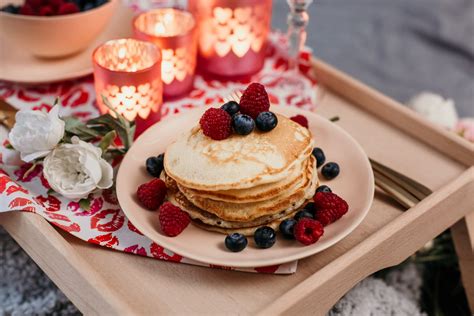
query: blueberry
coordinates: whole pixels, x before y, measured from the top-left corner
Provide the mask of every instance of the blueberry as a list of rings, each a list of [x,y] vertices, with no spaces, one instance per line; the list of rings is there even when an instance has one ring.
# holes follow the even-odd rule
[[[272,247],[275,244],[276,238],[275,230],[270,227],[266,226],[257,229],[254,234],[254,239],[257,246],[257,247],[262,248],[268,248]]]
[[[316,190],[316,192],[332,192],[332,190],[326,185],[323,185],[319,186]]]
[[[20,7],[12,4],[8,4],[0,9],[0,11],[6,12],[8,13],[17,14],[19,11]]]
[[[317,162],[317,168],[324,164],[325,160],[326,160],[325,155],[321,148],[315,147],[312,151],[312,155],[316,158]]]
[[[329,180],[334,178],[339,175],[340,170],[339,166],[337,163],[333,162],[329,162],[323,166],[321,172],[324,177]]]
[[[246,248],[248,242],[246,237],[242,234],[238,233],[233,233],[225,237],[225,244],[226,248],[233,252],[239,252]]]
[[[234,101],[229,101],[221,106],[221,109],[225,110],[228,114],[232,116],[239,112],[240,108],[238,103]]]
[[[281,222],[279,226],[279,229],[284,237],[287,239],[294,239],[293,231],[294,227],[294,225],[298,222],[294,219],[293,219],[289,218],[291,219],[286,219]]]
[[[301,219],[306,217],[309,218],[314,219],[314,217],[312,213],[307,209],[302,209],[295,214],[294,219],[297,221]]]
[[[310,202],[306,204],[304,208],[305,209],[311,211],[311,212],[314,211],[315,207],[315,203],[314,202]]]
[[[87,4],[86,2],[82,8],[82,11],[85,11],[90,10],[94,8],[95,8],[95,4],[92,2],[87,2]]]
[[[255,121],[256,123],[257,128],[261,131],[266,132],[270,131],[276,127],[278,123],[278,120],[275,114],[271,112],[261,112],[257,117]]]
[[[147,171],[150,175],[158,178],[163,170],[164,168],[164,154],[160,154],[159,156],[153,157],[149,157],[146,161],[146,167]]]
[[[254,129],[255,127],[255,123],[253,119],[249,116],[244,114],[237,114],[233,116],[232,120],[232,124],[234,129],[237,134],[242,135],[247,135],[251,133]]]
[[[95,2],[95,6],[97,7],[102,5],[108,2],[108,0],[96,0]]]

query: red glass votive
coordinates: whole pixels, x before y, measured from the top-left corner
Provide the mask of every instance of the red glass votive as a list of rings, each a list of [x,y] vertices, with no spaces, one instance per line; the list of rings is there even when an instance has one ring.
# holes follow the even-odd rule
[[[265,53],[271,18],[272,0],[189,0],[190,11],[197,17],[198,29],[198,63],[199,71],[218,79],[238,79],[247,78],[261,70],[264,63]]]
[[[140,14],[134,19],[133,24],[134,34],[136,38],[154,43],[161,49],[162,59],[161,76],[164,86],[163,92],[165,98],[173,98],[181,96],[189,92],[193,87],[195,73],[197,49],[196,28],[195,20],[191,13],[181,10],[169,8],[157,9]]]
[[[112,112],[103,104],[101,95],[105,96],[116,111],[130,121],[135,121],[136,125],[135,137],[139,135],[147,128],[160,119],[160,110],[163,100],[163,90],[161,78],[161,55],[158,48],[151,43],[132,39],[111,40],[96,48],[93,54],[93,60],[95,87],[99,109],[102,114]]]

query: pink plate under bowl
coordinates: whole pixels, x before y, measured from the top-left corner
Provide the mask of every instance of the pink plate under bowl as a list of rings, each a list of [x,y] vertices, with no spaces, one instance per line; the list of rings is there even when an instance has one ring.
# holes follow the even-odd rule
[[[296,241],[289,241],[278,235],[275,245],[268,249],[257,249],[252,238],[249,238],[249,244],[242,252],[234,253],[227,250],[224,245],[225,235],[203,230],[191,224],[177,237],[167,237],[160,232],[157,212],[149,212],[139,204],[135,195],[137,187],[151,179],[145,169],[145,161],[147,157],[154,156],[164,152],[167,146],[185,129],[193,127],[198,121],[204,109],[191,110],[185,113],[171,116],[152,126],[139,137],[124,158],[119,170],[117,180],[117,193],[120,205],[128,218],[142,233],[158,244],[182,256],[209,264],[233,267],[256,267],[276,265],[307,257],[324,250],[333,245],[348,235],[360,224],[367,214],[372,203],[374,192],[374,178],[368,159],[360,145],[345,131],[334,123],[316,114],[295,108],[276,106],[271,109],[288,117],[299,114],[306,116],[317,147],[321,147],[325,153],[327,162],[332,161],[339,163],[341,171],[338,177],[327,182],[319,175],[320,181],[330,186],[334,192],[345,199],[349,205],[349,212],[338,221],[326,227],[323,237],[314,245],[304,246]]]

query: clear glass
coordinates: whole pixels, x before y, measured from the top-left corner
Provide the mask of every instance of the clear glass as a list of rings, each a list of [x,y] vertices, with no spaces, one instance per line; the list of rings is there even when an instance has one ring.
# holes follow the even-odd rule
[[[306,27],[309,20],[309,16],[306,10],[313,1],[314,0],[286,0],[290,8],[290,12],[287,19],[288,23],[287,39],[288,43],[288,71],[281,75],[278,81],[278,85],[280,89],[291,89],[297,93],[305,91],[305,80],[300,73],[298,65],[299,65],[299,58],[301,50],[304,46],[306,39]]]

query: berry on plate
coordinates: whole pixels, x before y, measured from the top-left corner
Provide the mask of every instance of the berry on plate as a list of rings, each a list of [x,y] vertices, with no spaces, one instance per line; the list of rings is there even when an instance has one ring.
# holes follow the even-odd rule
[[[290,118],[291,120],[306,128],[310,127],[309,126],[307,118],[304,116],[299,114],[291,117]]]
[[[229,101],[221,106],[221,109],[225,110],[228,114],[232,116],[237,113],[239,112],[240,108],[238,103],[234,101]]]
[[[311,210],[306,209],[302,209],[295,214],[294,219],[298,221],[303,218],[309,218],[313,219],[314,217],[314,215],[309,211]]]
[[[340,172],[340,169],[338,164],[334,162],[329,162],[323,166],[321,170],[321,174],[328,180],[330,180],[338,176]]]
[[[264,226],[257,229],[254,234],[254,240],[257,246],[257,247],[265,249],[271,247],[275,244],[276,240],[276,235],[275,231],[271,227],[265,226]]]
[[[216,108],[210,108],[204,113],[200,120],[200,125],[202,129],[204,134],[214,140],[222,140],[228,138],[232,132],[232,128],[231,124],[232,118],[225,110]]]
[[[270,103],[267,92],[262,84],[258,83],[251,83],[246,89],[243,94],[240,100],[240,109],[241,113],[246,114],[250,116],[254,119],[262,112],[268,111],[270,107]]]
[[[263,132],[267,132],[272,130],[277,126],[278,122],[277,116],[274,113],[270,112],[261,112],[257,117],[255,121],[256,125],[259,130]]]
[[[156,156],[154,156],[147,158],[146,163],[146,169],[149,174],[154,177],[160,177],[160,175],[164,168],[164,155],[163,153],[155,157]]]
[[[329,192],[317,192],[314,197],[315,209],[315,219],[321,222],[325,226],[326,226],[336,221],[348,212],[349,207],[346,201],[337,195],[333,193]]]
[[[66,2],[62,4],[61,4],[58,9],[57,14],[60,15],[76,13],[80,11],[78,6],[74,3],[70,2]]]
[[[226,236],[225,240],[225,244],[226,248],[233,252],[239,252],[246,248],[248,242],[246,237],[242,234],[238,233],[233,233]]]
[[[329,186],[325,185],[323,185],[319,186],[316,190],[316,192],[332,192],[332,191]]]
[[[237,114],[232,117],[232,124],[235,132],[240,135],[247,135],[251,133],[254,130],[255,126],[255,122],[250,116],[243,114]]]
[[[279,226],[279,229],[283,236],[287,239],[294,239],[294,226],[296,225],[297,221],[294,219],[289,218],[291,219],[286,219],[281,222]]]
[[[317,168],[324,164],[325,160],[326,160],[325,155],[321,148],[315,147],[312,151],[312,155],[316,158],[317,164]]]
[[[173,237],[178,235],[189,225],[190,221],[189,215],[178,207],[169,202],[164,202],[166,203],[162,204],[159,210],[159,220],[162,232],[169,237]]]
[[[309,211],[314,213],[314,210],[315,206],[314,202],[310,202],[308,203],[304,206],[304,210],[305,209]]]
[[[319,221],[308,218],[304,218],[297,222],[294,228],[294,233],[295,239],[302,243],[302,244],[307,245],[313,244],[318,241],[320,237],[324,234],[324,227]]]
[[[146,208],[150,210],[154,210],[158,209],[163,202],[165,198],[166,194],[166,185],[162,180],[158,179],[154,179],[139,186],[137,190],[137,197],[141,204]]]

